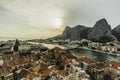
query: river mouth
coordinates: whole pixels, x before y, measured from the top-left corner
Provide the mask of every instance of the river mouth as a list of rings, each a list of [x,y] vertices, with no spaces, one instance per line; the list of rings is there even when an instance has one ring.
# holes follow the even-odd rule
[[[74,53],[78,53],[82,54],[87,57],[96,61],[97,62],[102,62],[111,61],[115,61],[120,62],[120,56],[116,56],[103,53],[89,50],[85,49],[75,48],[77,49],[73,49],[69,50],[70,52],[74,54]]]

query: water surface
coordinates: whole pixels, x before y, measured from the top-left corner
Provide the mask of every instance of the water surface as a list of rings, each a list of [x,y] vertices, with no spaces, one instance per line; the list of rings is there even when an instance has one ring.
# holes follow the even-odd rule
[[[70,50],[70,52],[75,53],[80,53],[87,57],[92,59],[98,62],[112,61],[115,61],[120,62],[120,57],[118,56],[111,55],[103,53],[93,51],[84,49],[72,49],[74,50]]]

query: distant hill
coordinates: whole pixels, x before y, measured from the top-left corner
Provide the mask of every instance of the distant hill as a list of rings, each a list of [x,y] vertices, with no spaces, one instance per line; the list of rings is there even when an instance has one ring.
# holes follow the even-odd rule
[[[59,39],[63,39],[62,36],[63,35],[59,35],[55,36],[47,39],[57,39],[55,40]]]
[[[18,39],[23,40],[27,40],[25,38],[21,38],[9,37],[0,37],[0,41],[5,41]]]

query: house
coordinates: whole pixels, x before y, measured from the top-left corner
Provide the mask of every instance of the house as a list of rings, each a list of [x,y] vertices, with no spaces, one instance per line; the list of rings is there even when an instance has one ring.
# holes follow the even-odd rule
[[[30,69],[34,72],[39,72],[39,71],[41,67],[41,65],[39,64],[35,66]]]
[[[106,66],[115,68],[116,69],[120,70],[120,62],[112,61],[110,61],[106,63]]]
[[[39,54],[40,52],[40,50],[38,49],[36,50],[34,50],[34,54]]]
[[[104,51],[113,52],[117,53],[118,51],[118,47],[117,46],[105,45],[106,46],[101,46],[101,50]]]
[[[91,59],[84,56],[81,57],[75,60],[78,62],[84,62],[88,64],[95,63],[97,63],[95,61]]]
[[[4,62],[3,57],[3,55],[0,55],[0,67],[3,66]]]
[[[104,80],[115,80],[120,77],[120,71],[117,69],[111,67],[107,67],[105,68],[104,69],[104,78],[103,76]]]
[[[75,80],[80,80],[84,79],[89,80],[89,76],[81,66],[80,63],[79,63],[75,60],[73,59],[69,66],[68,70],[67,68],[68,72],[68,75],[64,77],[64,80],[72,80],[77,79]]]
[[[89,64],[86,70],[86,71],[90,76],[91,80],[115,80],[116,77],[117,79],[120,75],[120,70],[118,68],[120,64],[120,63],[112,61],[104,63],[102,63],[98,62],[100,63],[95,63]]]
[[[80,45],[80,41],[76,41],[78,40],[69,42],[69,44],[67,46],[68,49],[74,48],[78,48]]]
[[[13,54],[13,47],[10,45],[6,45],[8,46],[0,47],[0,50],[1,54],[5,55],[12,54]]]
[[[96,42],[90,42],[89,44],[88,42],[88,47],[91,48],[99,49],[101,46],[101,44]]]
[[[64,77],[68,75],[67,72],[68,71],[62,70],[52,70],[49,75],[50,76],[50,80],[64,80]]]
[[[15,73],[14,79],[17,80],[21,80],[22,79],[23,80],[25,78],[29,80],[29,79],[32,80],[36,77],[40,78],[39,77],[39,74],[34,72],[29,71],[31,70],[26,69],[22,69],[21,71],[20,69],[20,72],[16,74]]]
[[[4,62],[4,60],[2,59],[0,59],[0,67],[3,66]]]
[[[55,48],[51,49],[51,51],[57,52],[61,51],[65,51],[59,47],[53,47]]]
[[[44,79],[48,77],[52,70],[55,70],[53,69],[46,69],[42,75],[41,73],[41,78]]]

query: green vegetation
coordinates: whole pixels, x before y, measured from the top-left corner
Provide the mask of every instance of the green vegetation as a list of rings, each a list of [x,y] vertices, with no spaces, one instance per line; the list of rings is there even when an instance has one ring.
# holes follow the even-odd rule
[[[111,46],[114,46],[114,44],[112,43],[108,44]]]
[[[57,40],[62,39],[62,35],[58,35],[56,36],[48,39],[53,39]]]
[[[44,80],[49,80],[50,78],[49,74],[48,76],[46,76]]]
[[[120,48],[117,50],[120,51]]]
[[[58,70],[63,70],[64,68],[64,66],[61,62],[63,61],[57,60],[56,63]]]
[[[30,54],[31,52],[30,48],[29,50],[23,50],[19,51],[19,54],[25,56]]]
[[[49,49],[46,47],[40,47],[40,51],[43,52]]]
[[[114,41],[116,39],[114,37],[106,36],[102,36],[102,38],[101,36],[99,40],[94,40],[94,39],[91,41],[96,42],[104,43]]]
[[[32,48],[28,45],[20,45],[19,47],[19,51],[24,50],[28,50]]]
[[[113,31],[113,35],[117,38],[118,41],[120,41],[120,32]]]
[[[7,45],[7,43],[2,43],[1,45],[0,43],[0,47],[3,47]]]
[[[58,65],[58,70],[64,70],[64,65],[62,63]]]
[[[82,42],[83,47],[84,46],[88,46],[88,42]]]
[[[19,53],[20,55],[24,55],[25,56],[30,54],[31,53],[31,49],[30,46],[26,45],[20,45],[19,48]]]
[[[101,37],[98,41],[102,43],[110,42],[116,40],[112,37],[106,36],[102,36],[104,37]]]
[[[60,60],[56,60],[56,64],[57,66],[60,65],[61,61]]]

